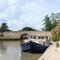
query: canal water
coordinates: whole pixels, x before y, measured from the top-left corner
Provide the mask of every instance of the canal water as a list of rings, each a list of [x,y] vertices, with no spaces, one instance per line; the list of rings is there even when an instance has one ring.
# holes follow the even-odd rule
[[[38,60],[39,57],[40,59],[41,54],[31,53],[26,52],[22,52],[21,49],[20,42],[18,41],[0,41],[0,60]]]
[[[34,53],[22,52],[21,60],[37,60],[43,55],[39,53]]]
[[[21,60],[21,49],[19,41],[0,41],[0,60]]]

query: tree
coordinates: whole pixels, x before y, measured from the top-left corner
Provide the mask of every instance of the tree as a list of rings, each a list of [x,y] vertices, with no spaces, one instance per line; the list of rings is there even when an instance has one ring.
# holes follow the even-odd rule
[[[52,30],[52,40],[55,41],[59,41],[60,39],[60,26],[57,26],[56,28]]]
[[[56,20],[53,20],[52,25],[52,29],[56,27],[58,23],[57,22]]]
[[[25,27],[21,30],[24,31],[36,31],[36,30],[30,27]]]
[[[50,17],[51,19],[60,20],[60,13],[52,13]]]
[[[7,23],[2,23],[1,27],[0,28],[0,32],[10,31],[12,31],[8,29],[8,27]]]
[[[50,19],[52,22],[51,21],[52,27],[52,29],[56,27],[57,25],[57,15],[53,13],[52,13],[50,17]]]
[[[51,31],[52,27],[51,21],[49,17],[47,16],[49,15],[46,15],[44,21],[45,28],[43,29],[46,31]]]
[[[1,27],[0,28],[0,33],[1,31],[0,37],[4,37],[4,36],[3,32],[10,31],[12,30],[8,29],[8,27],[7,23],[2,23]]]
[[[50,31],[56,27],[58,23],[57,22],[57,15],[53,13],[52,12],[51,16],[46,15],[44,21],[44,27],[45,25],[44,30],[46,31]],[[58,18],[60,16],[59,14]]]

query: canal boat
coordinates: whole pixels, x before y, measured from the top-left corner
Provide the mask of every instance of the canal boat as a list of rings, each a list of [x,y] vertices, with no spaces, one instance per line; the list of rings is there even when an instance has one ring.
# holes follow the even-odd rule
[[[21,45],[22,51],[26,51],[35,52],[40,52],[42,53],[49,47],[41,44],[39,44],[37,43],[32,41],[28,41],[30,42],[24,43]]]
[[[21,44],[21,47],[22,51],[29,51],[32,52],[30,51],[37,52],[42,52],[42,53],[49,47],[50,43],[50,41],[48,37],[46,36],[29,36],[29,35],[24,33],[24,34],[21,35],[20,40],[24,42]],[[33,37],[34,37],[34,38],[33,39]],[[40,38],[41,38],[41,39],[40,40]]]

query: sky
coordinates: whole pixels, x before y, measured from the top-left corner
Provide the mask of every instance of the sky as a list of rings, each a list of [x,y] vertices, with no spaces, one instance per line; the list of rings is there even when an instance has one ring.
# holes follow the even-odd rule
[[[59,12],[60,14],[60,0],[0,0],[0,24],[4,22],[7,23],[8,27],[9,25],[9,29],[16,31],[17,31],[23,28],[24,27],[30,27],[34,28],[38,30],[40,30],[44,27],[43,24],[43,20],[45,16],[45,15],[49,14],[48,15],[52,13],[58,13]]]

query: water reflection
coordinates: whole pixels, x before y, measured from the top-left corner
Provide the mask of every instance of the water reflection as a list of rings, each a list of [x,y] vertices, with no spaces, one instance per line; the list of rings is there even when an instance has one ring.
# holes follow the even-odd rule
[[[0,60],[20,60],[21,53],[20,55],[21,52],[21,49],[19,45],[21,44],[17,41],[0,41]]]
[[[0,50],[6,50],[7,48],[4,44],[4,42],[2,41],[0,41]]]
[[[7,47],[5,46],[3,41],[0,41],[0,50],[1,54],[2,54],[6,53]]]

